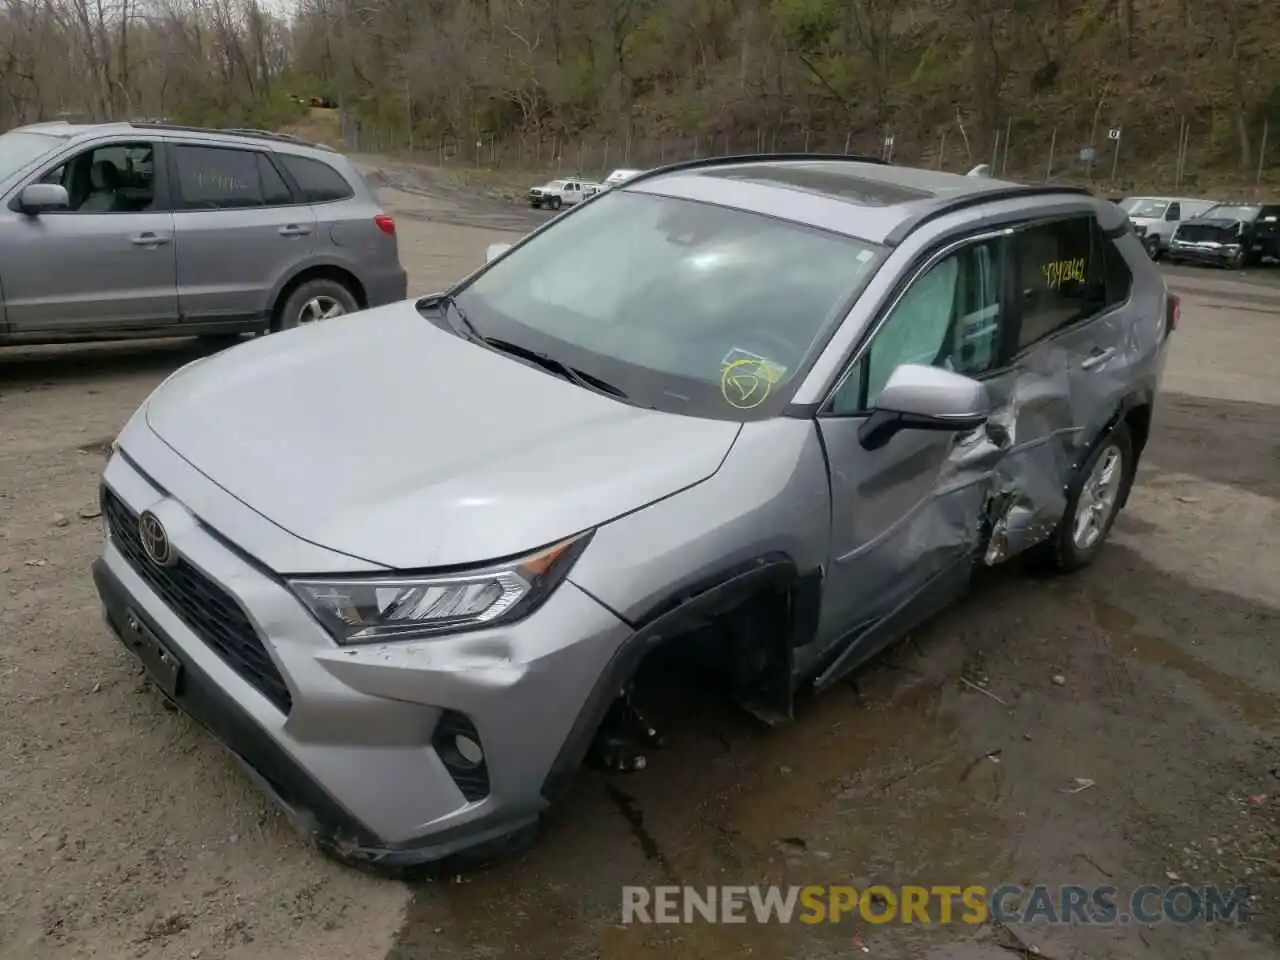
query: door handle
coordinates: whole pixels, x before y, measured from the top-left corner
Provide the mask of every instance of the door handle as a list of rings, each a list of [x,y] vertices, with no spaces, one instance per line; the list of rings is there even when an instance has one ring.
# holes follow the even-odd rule
[[[290,224],[280,228],[278,232],[282,236],[290,237],[295,236],[304,236],[310,234],[312,228],[296,224]]]
[[[136,246],[151,247],[169,243],[171,238],[151,232],[145,232],[132,236],[131,243]]]
[[[1081,367],[1085,370],[1093,370],[1112,358],[1116,352],[1116,348],[1108,348],[1103,350],[1094,351],[1081,362]]]

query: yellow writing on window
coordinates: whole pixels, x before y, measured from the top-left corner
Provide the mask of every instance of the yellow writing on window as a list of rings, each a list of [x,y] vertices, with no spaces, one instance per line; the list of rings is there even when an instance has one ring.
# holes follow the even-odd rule
[[[1044,275],[1049,289],[1057,289],[1069,282],[1085,282],[1085,270],[1086,262],[1084,258],[1075,258],[1053,261],[1046,263],[1041,268]]]

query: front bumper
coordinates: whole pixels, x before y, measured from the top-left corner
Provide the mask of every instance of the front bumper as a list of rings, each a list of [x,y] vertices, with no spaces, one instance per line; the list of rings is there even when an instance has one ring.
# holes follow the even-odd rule
[[[1249,244],[1222,244],[1189,242],[1173,240],[1169,245],[1167,253],[1169,257],[1179,260],[1220,265],[1228,265],[1235,261],[1241,250],[1248,252],[1250,248]]]
[[[568,580],[529,618],[513,625],[428,641],[339,648],[278,578],[241,553],[117,454],[108,466],[106,481],[112,494],[136,513],[149,509],[163,522],[177,556],[246,618],[289,692],[283,703],[214,642],[187,605],[168,603],[123,539],[110,536],[92,570],[107,623],[178,705],[223,741],[256,781],[322,849],[346,861],[392,872],[458,858],[483,857],[530,837],[547,802],[542,790],[563,759],[594,685],[633,632],[622,621]],[[460,723],[469,727],[484,749],[483,782],[456,767],[438,737]],[[176,684],[157,663],[157,649],[181,665]]]

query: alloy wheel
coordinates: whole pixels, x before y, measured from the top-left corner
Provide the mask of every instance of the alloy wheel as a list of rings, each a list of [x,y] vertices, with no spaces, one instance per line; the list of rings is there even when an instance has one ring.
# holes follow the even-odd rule
[[[1073,542],[1081,552],[1090,549],[1105,532],[1117,505],[1125,468],[1123,454],[1118,446],[1112,445],[1104,450],[1083,486],[1078,499],[1073,524]]]

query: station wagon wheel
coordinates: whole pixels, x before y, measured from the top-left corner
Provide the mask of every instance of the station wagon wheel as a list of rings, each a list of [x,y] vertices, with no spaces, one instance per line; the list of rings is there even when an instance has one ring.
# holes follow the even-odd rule
[[[321,321],[342,315],[347,312],[343,305],[334,298],[326,295],[317,295],[304,303],[298,317],[298,324]]]
[[[1029,558],[1052,570],[1072,572],[1090,564],[1103,546],[1133,481],[1134,467],[1132,440],[1127,426],[1122,422],[1096,445],[1069,483],[1066,508],[1054,534],[1032,551]]]
[[[358,311],[360,307],[350,290],[336,279],[318,278],[303,283],[290,293],[285,301],[278,307],[273,320],[272,330],[285,330],[304,325],[310,325]]]

